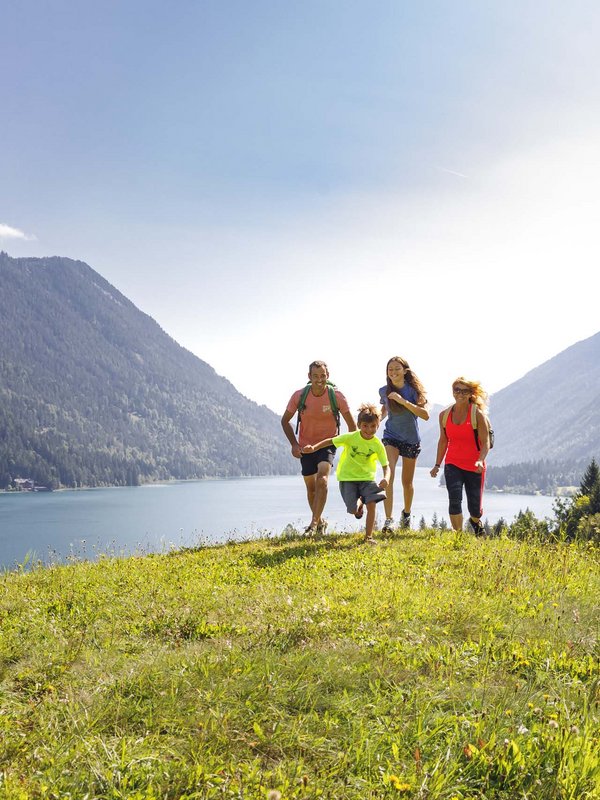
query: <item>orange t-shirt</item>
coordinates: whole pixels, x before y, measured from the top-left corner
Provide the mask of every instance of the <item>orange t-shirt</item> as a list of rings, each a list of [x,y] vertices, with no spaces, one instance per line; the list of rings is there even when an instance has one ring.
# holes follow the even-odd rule
[[[326,439],[332,438],[337,435],[337,427],[335,418],[331,409],[328,390],[318,397],[310,390],[306,398],[306,403],[301,415],[299,433],[299,446],[312,445]],[[292,413],[296,411],[302,394],[304,390],[299,388],[292,396],[287,406],[287,411]],[[341,413],[346,413],[349,409],[346,399],[340,391],[335,389],[335,394],[339,409]]]

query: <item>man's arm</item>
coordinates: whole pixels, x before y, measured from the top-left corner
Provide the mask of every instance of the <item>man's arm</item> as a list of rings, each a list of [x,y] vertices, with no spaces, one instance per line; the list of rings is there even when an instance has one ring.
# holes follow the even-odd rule
[[[281,419],[281,424],[285,435],[291,446],[292,455],[296,458],[300,458],[301,453],[299,444],[296,438],[294,430],[290,422],[290,421],[297,411],[290,411],[286,409]]]
[[[348,432],[353,432],[357,430],[357,426],[353,416],[350,410],[340,412],[348,428]]]

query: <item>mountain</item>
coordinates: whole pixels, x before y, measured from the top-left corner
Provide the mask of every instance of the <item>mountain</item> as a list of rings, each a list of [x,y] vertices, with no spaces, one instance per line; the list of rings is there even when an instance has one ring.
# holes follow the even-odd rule
[[[42,485],[63,486],[131,485],[152,480],[290,473],[296,469],[276,414],[246,398],[210,366],[179,345],[152,320],[85,263],[64,258],[14,258],[0,252],[0,317],[4,326],[0,349],[0,488],[5,488],[13,477],[31,478]]]
[[[521,378],[490,397],[490,417],[496,436],[496,443],[489,460],[490,467],[544,460],[563,463],[574,462],[584,466],[600,454],[600,332],[589,338],[578,342],[529,372]],[[423,452],[420,463],[424,466],[433,463],[438,435],[438,426],[429,424],[420,427],[423,433]]]

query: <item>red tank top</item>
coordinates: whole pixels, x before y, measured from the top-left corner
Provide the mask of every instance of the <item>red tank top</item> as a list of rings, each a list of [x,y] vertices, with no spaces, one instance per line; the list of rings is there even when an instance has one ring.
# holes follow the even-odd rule
[[[464,470],[476,472],[475,463],[479,458],[479,451],[476,445],[475,436],[471,422],[470,406],[466,418],[462,424],[458,425],[453,421],[453,408],[446,421],[446,434],[448,441],[448,446],[445,458],[445,463],[454,465]]]

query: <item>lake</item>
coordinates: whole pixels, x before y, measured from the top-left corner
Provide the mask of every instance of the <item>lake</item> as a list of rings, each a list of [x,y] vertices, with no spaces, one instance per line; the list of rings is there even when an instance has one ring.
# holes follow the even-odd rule
[[[27,559],[53,563],[71,558],[93,559],[102,554],[125,555],[137,552],[165,552],[175,547],[255,538],[272,533],[279,534],[289,525],[302,529],[310,520],[302,477],[298,475],[272,477],[178,482],[137,487],[70,490],[48,493],[0,493],[0,567],[12,568]],[[510,522],[519,511],[529,508],[539,517],[552,516],[553,497],[490,493],[484,495],[484,517],[492,524],[502,517]],[[417,526],[422,515],[430,523],[433,513],[448,520],[446,491],[430,478],[427,468],[417,468],[415,479],[415,499],[413,507],[413,526]],[[349,531],[358,530],[361,524],[346,513],[335,480],[332,476],[326,514],[330,526]],[[401,487],[397,486],[396,518],[401,510]],[[383,506],[378,509],[379,521],[383,521]]]

